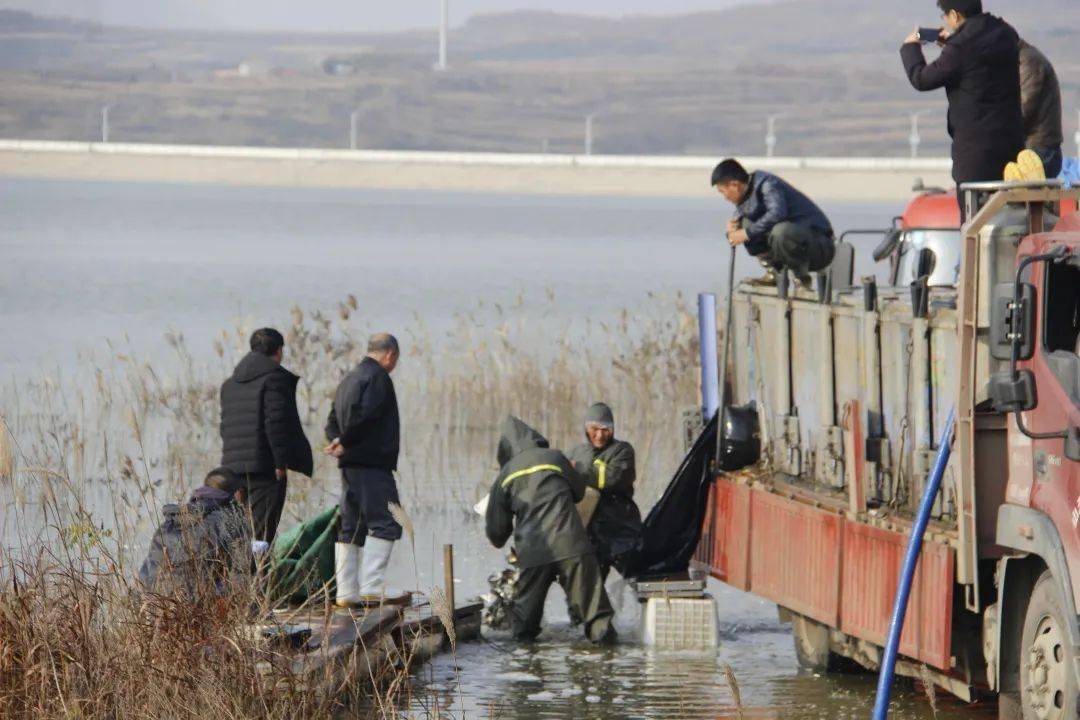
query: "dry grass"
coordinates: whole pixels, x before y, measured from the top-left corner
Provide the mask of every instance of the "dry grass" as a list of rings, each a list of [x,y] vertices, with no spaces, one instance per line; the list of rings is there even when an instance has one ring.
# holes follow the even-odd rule
[[[181,335],[166,335],[173,360],[152,366],[129,348],[110,344],[108,358],[88,361],[78,381],[45,377],[13,385],[2,394],[0,434],[0,564],[0,718],[214,717],[218,719],[328,717],[375,697],[374,714],[387,714],[410,692],[403,662],[387,690],[372,677],[344,692],[326,682],[302,682],[273,662],[274,682],[265,682],[266,652],[240,630],[258,603],[257,591],[204,606],[165,599],[150,622],[146,605],[131,592],[131,580],[164,503],[183,498],[220,457],[218,387],[244,352],[250,328],[236,327],[215,338],[213,357],[195,359]],[[569,330],[541,337],[512,308],[490,307],[461,318],[450,334],[437,336],[421,324],[400,333],[404,357],[395,375],[404,429],[400,479],[403,527],[437,512],[463,522],[479,522],[470,509],[495,476],[496,424],[508,413],[516,413],[549,435],[555,447],[582,442],[581,416],[590,403],[603,399],[615,407],[618,435],[635,443],[639,465],[639,503],[646,510],[659,495],[681,453],[679,426],[682,409],[695,400],[697,384],[696,322],[681,300],[654,299],[647,318],[625,314],[586,328],[587,344]],[[286,366],[301,376],[298,404],[307,435],[317,446],[335,387],[345,372],[362,357],[366,339],[355,297],[349,297],[329,314],[294,309],[282,328],[287,336]],[[284,527],[335,500],[338,474],[328,458],[317,452],[315,479],[292,477]]]

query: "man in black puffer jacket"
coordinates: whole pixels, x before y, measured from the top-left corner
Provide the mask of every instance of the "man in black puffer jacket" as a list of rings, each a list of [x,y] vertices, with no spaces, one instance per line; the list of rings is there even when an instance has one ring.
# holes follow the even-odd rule
[[[337,458],[342,472],[342,491],[339,505],[341,521],[335,551],[336,603],[342,607],[377,604],[394,593],[386,593],[384,579],[393,545],[402,536],[402,529],[389,510],[389,504],[400,504],[394,473],[397,468],[400,440],[400,419],[395,390],[390,374],[396,367],[400,354],[398,341],[387,332],[370,337],[367,356],[343,378],[337,389],[325,429],[330,445],[323,451]]]
[[[1015,30],[1000,18],[984,12],[981,0],[937,0],[946,26],[941,35],[942,54],[933,62],[927,65],[917,31],[907,38],[900,51],[906,74],[915,90],[928,91],[944,88],[948,99],[948,132],[952,139],[953,178],[958,185],[979,181],[1001,181],[1005,167],[1024,147],[1025,136],[1021,107],[1019,38]]]
[[[247,502],[252,517],[255,539],[270,543],[274,538],[286,497],[288,469],[311,477],[313,469],[312,450],[301,426],[296,401],[296,389],[299,378],[281,366],[285,338],[276,330],[264,327],[252,334],[250,342],[251,352],[244,357],[221,389],[221,435],[223,443],[222,466],[242,476],[247,486]]]

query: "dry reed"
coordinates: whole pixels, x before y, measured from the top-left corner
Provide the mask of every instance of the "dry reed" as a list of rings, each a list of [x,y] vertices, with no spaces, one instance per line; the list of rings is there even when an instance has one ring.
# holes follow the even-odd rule
[[[725,662],[721,665],[732,696],[732,699],[736,709],[737,715],[740,720],[744,717],[744,710],[741,695],[741,691],[734,671],[730,664]]]

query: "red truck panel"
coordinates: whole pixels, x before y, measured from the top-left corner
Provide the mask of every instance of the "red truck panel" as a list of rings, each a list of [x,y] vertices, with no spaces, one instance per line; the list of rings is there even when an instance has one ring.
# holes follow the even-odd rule
[[[897,585],[907,543],[907,536],[848,521],[845,525],[843,554],[844,558],[841,631],[883,646],[886,639]],[[935,667],[948,669],[951,653],[951,633],[954,553],[946,546],[926,541],[916,572],[900,645],[900,654],[921,660]]]
[[[743,591],[749,590],[749,554],[751,533],[750,516],[750,501],[751,491],[747,486],[729,483],[715,483],[714,488],[714,516],[726,518],[714,534],[712,549],[713,567],[717,569],[716,577],[721,580]]]
[[[751,496],[750,590],[796,612],[834,627],[838,624],[842,517],[760,490],[753,490]]]
[[[736,587],[770,599],[781,606],[878,645],[884,644],[907,537],[901,533],[878,529],[773,493],[720,479],[713,486],[697,559],[710,567],[713,576]],[[923,549],[911,595],[900,653],[943,670],[950,670],[955,554],[947,545],[927,541]]]

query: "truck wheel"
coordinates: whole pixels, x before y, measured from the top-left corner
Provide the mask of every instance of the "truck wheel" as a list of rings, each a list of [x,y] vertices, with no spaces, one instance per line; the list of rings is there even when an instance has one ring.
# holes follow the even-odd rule
[[[1066,623],[1074,621],[1068,617],[1059,586],[1050,572],[1046,570],[1040,577],[1033,590],[1025,617],[1019,661],[1020,670],[1020,700],[1024,720],[1062,720],[1077,717],[1077,682],[1073,671],[1076,661],[1069,639],[1070,633]]]
[[[829,628],[822,624],[800,615],[793,614],[791,620],[796,656],[800,666],[805,669],[822,673],[832,671],[836,663],[836,657],[829,649]]]

